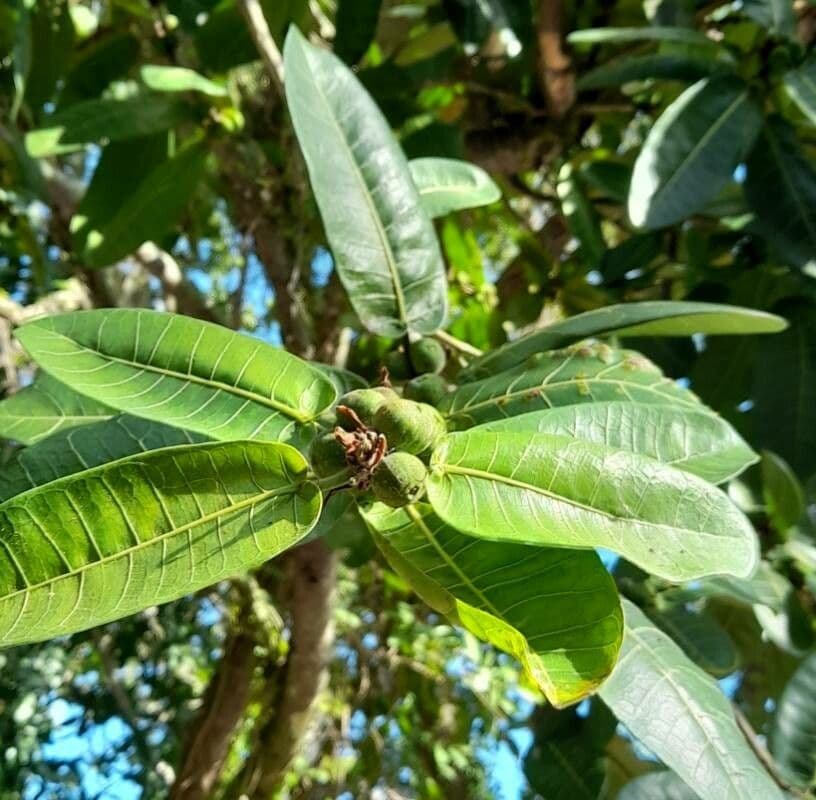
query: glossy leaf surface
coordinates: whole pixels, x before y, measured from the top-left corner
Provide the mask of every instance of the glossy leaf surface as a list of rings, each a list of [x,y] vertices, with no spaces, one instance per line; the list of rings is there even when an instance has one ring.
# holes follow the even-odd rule
[[[576,404],[625,400],[645,404],[675,404],[693,408],[701,408],[695,395],[664,376],[657,366],[633,351],[615,350],[603,344],[594,344],[574,347],[533,356],[526,363],[477,382],[464,384],[444,399],[440,409],[448,416],[452,427],[461,428],[543,409]]]
[[[624,644],[618,664],[612,675],[600,690],[600,696],[622,723],[700,796],[701,800],[744,800],[749,797],[767,800],[782,800],[783,796],[751,751],[734,719],[729,702],[712,678],[691,662],[668,636],[655,627],[633,603],[623,599],[625,622]]]
[[[204,441],[203,437],[177,428],[127,415],[118,415],[109,419],[56,433],[22,450],[0,470],[0,502],[33,488],[69,475],[140,452],[167,447]]]
[[[333,383],[320,372],[294,356],[261,341],[212,324],[188,318],[153,311],[116,309],[91,311],[60,315],[30,323],[17,331],[19,340],[44,369],[75,389],[123,411],[194,431],[211,438],[303,441],[305,426],[331,405],[337,395]]]
[[[43,371],[31,385],[0,401],[0,436],[30,445],[65,429],[107,420],[115,414],[114,410],[98,401],[73,391]]]
[[[578,79],[575,86],[580,90],[585,90],[617,86],[628,82],[652,79],[687,81],[696,81],[710,74],[715,66],[711,61],[679,55],[658,53],[639,56],[629,56],[604,64],[589,71]]]
[[[317,520],[321,506],[320,488],[306,480],[307,464],[301,455],[288,445],[239,442],[196,445],[153,451],[108,464],[50,483],[0,504],[0,643],[4,646],[39,640],[82,630],[179,597],[260,564],[295,544]]]
[[[689,336],[696,333],[715,335],[737,335],[759,333],[774,333],[785,329],[787,323],[781,317],[758,310],[711,303],[659,301],[644,301],[611,305],[568,318],[509,343],[473,361],[463,373],[463,377],[468,380],[507,369],[522,363],[531,355],[564,346],[588,337],[612,334],[631,337],[648,336]]]
[[[427,483],[429,500],[440,517],[459,530],[485,539],[576,548],[602,547],[613,550],[649,572],[676,582],[722,573],[748,577],[755,568],[759,557],[757,539],[751,524],[723,493],[699,478],[635,454],[550,434],[502,433],[476,430],[448,435],[434,451]]]
[[[785,88],[802,112],[807,116],[811,123],[816,124],[816,59],[809,59],[800,67],[785,74],[783,81]]]
[[[439,217],[455,211],[489,204],[498,200],[501,195],[499,188],[488,174],[482,168],[464,161],[453,159],[428,157],[410,160],[409,165],[411,177],[419,193],[422,206],[430,217]]]
[[[609,401],[567,406],[523,414],[482,425],[479,429],[495,431],[548,433],[595,443],[644,455],[698,476],[712,483],[721,483],[735,477],[759,458],[728,422],[711,412],[689,406],[659,405],[618,401]]]
[[[339,274],[356,312],[369,330],[382,336],[399,337],[409,330],[429,335],[442,326],[446,316],[446,283],[443,261],[432,223],[420,205],[419,194],[412,185],[408,164],[384,117],[353,73],[334,54],[312,47],[293,25],[287,36],[284,53],[286,72],[286,95],[295,128]]]
[[[640,776],[626,785],[618,796],[618,800],[697,800],[699,800],[699,796],[672,771],[659,771]]]
[[[699,81],[681,94],[664,112],[652,128],[635,163],[628,201],[628,213],[633,224],[642,228],[658,228],[677,222],[701,209],[730,179],[735,168],[750,147],[759,130],[761,115],[745,84],[736,78],[718,77]]]
[[[636,41],[650,40],[655,41],[667,41],[699,45],[712,45],[712,41],[703,34],[688,28],[665,26],[658,27],[616,27],[586,29],[575,31],[569,34],[567,38],[570,43],[575,45],[586,44],[626,43]]]
[[[476,635],[518,658],[533,681],[553,705],[561,706],[577,702],[595,689],[614,667],[622,635],[622,615],[615,585],[596,553],[480,541],[464,535],[444,523],[424,504],[397,511],[378,504],[368,511],[365,518],[376,533],[376,540],[392,565],[430,605]]]

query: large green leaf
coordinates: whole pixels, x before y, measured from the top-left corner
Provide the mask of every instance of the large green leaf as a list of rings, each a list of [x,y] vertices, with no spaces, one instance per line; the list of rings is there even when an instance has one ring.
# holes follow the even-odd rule
[[[203,437],[177,428],[127,415],[118,415],[110,419],[62,431],[23,449],[0,470],[0,502],[41,485],[78,472],[140,452],[166,447],[203,441]]]
[[[165,94],[134,95],[125,99],[99,99],[82,102],[57,113],[48,118],[48,127],[28,132],[25,139],[26,149],[34,157],[52,156],[80,149],[88,144],[105,140],[113,141],[149,135],[171,128],[185,116],[185,106],[171,95]]]
[[[555,435],[484,431],[480,429],[447,435],[433,452],[427,487],[429,499],[440,518],[465,533],[492,540],[578,548],[603,547],[614,551],[646,570],[672,581],[689,580],[707,575],[725,573],[743,577],[750,575],[758,563],[758,542],[752,526],[724,493],[697,477],[636,454]]]
[[[475,360],[463,371],[462,378],[468,380],[496,373],[522,363],[531,355],[564,346],[588,337],[612,334],[625,337],[656,336],[688,336],[698,333],[713,335],[735,335],[778,332],[786,328],[786,321],[778,316],[754,309],[718,304],[695,302],[645,301],[617,304],[576,315],[525,336]]]
[[[645,455],[700,477],[712,483],[721,483],[735,477],[759,458],[728,422],[706,410],[685,406],[647,404],[622,401],[609,401],[567,406],[523,414],[484,424],[479,428],[496,431],[549,433],[600,444]]]
[[[176,155],[160,163],[143,178],[132,193],[117,206],[114,214],[97,228],[91,223],[85,237],[84,259],[89,267],[102,267],[114,263],[129,255],[147,240],[158,240],[171,229],[184,209],[203,174],[208,150],[204,143],[200,142],[186,148]]]
[[[55,316],[30,323],[17,331],[20,341],[45,370],[74,389],[122,411],[194,431],[214,439],[253,439],[304,442],[309,424],[333,403],[337,393],[331,381],[316,369],[292,355],[259,340],[198,320],[154,311],[117,309],[80,312]]]
[[[106,420],[113,416],[116,411],[96,400],[73,391],[46,373],[40,373],[32,384],[0,402],[0,436],[29,445],[65,429]]]
[[[757,216],[758,228],[770,241],[781,257],[794,266],[801,267],[816,261],[816,170],[801,149],[792,127],[780,117],[769,117],[747,163],[748,171],[745,187],[746,198]]]
[[[439,217],[455,211],[490,204],[501,198],[501,192],[490,176],[482,168],[464,161],[453,159],[428,157],[414,159],[409,162],[411,177],[418,191],[423,208],[432,217]]]
[[[622,615],[614,582],[595,552],[573,551],[475,540],[444,524],[426,504],[395,511],[379,504],[367,511],[365,516],[389,562],[431,606],[480,637],[516,657],[548,700],[558,707],[576,702],[595,690],[614,666],[622,636]]]
[[[786,73],[784,77],[784,86],[788,93],[803,113],[807,116],[811,123],[816,124],[816,59],[809,59],[797,69]]]
[[[84,629],[130,614],[151,605],[166,602],[258,565],[295,544],[315,522],[321,509],[320,487],[306,480],[308,464],[296,450],[283,444],[236,442],[182,446],[137,455],[52,482],[0,504],[0,646],[41,640]]]
[[[658,228],[678,222],[703,208],[731,178],[734,170],[753,143],[761,123],[761,112],[744,83],[736,78],[723,76],[699,81],[681,94],[664,112],[652,128],[635,163],[628,201],[628,212],[632,223],[641,228]]]
[[[708,597],[725,597],[742,604],[765,606],[775,611],[783,610],[787,598],[792,590],[790,582],[765,561],[761,561],[756,571],[750,578],[742,579],[726,576],[711,577],[699,582],[696,590]]]
[[[606,248],[598,216],[586,195],[579,175],[570,163],[566,163],[559,169],[556,191],[563,213],[567,220],[569,229],[580,245],[580,253],[588,266],[596,267],[600,261]]]
[[[775,759],[786,775],[794,784],[811,785],[816,782],[816,653],[808,656],[800,665],[786,686],[778,704],[770,735],[770,746]]]
[[[659,771],[640,776],[626,785],[618,796],[618,800],[699,800],[699,796],[672,771]]]
[[[372,332],[396,338],[411,330],[430,335],[444,324],[446,313],[446,285],[443,261],[432,223],[421,207],[419,196],[412,183],[408,164],[384,117],[352,72],[332,54],[309,45],[294,25],[287,36],[284,52],[286,72],[286,94],[295,128],[340,277],[361,320]]]
[[[583,74],[575,84],[579,90],[595,89],[621,85],[628,82],[652,79],[687,81],[696,81],[708,75],[718,67],[717,62],[697,57],[664,53],[658,53],[639,56],[628,56],[602,65]]]
[[[452,426],[460,428],[538,410],[575,404],[622,400],[648,404],[672,404],[700,408],[697,398],[690,392],[664,376],[657,366],[633,351],[612,349],[603,344],[577,346],[533,356],[526,363],[477,382],[465,384],[444,398],[440,408],[448,417]]]
[[[806,503],[803,487],[787,463],[777,455],[769,451],[763,451],[761,466],[763,499],[765,503],[766,513],[777,532],[784,535],[799,522],[806,509]]]
[[[681,605],[649,614],[653,622],[670,636],[697,665],[713,676],[720,678],[733,673],[739,665],[739,657],[735,647],[728,634],[711,615],[703,611],[690,611]]]
[[[782,800],[783,796],[751,751],[733,717],[729,702],[713,679],[692,663],[669,637],[654,626],[636,606],[624,599],[625,631],[623,649],[616,669],[600,690],[600,695],[622,723],[700,796],[701,800]]]

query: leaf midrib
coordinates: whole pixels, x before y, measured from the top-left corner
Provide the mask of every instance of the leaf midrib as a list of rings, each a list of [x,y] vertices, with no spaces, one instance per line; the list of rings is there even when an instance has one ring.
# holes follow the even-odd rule
[[[276,496],[295,495],[310,483],[304,482],[299,484],[270,490],[240,501],[218,511],[208,513],[197,519],[113,554],[108,555],[63,574],[32,584],[0,597],[0,603],[4,603],[18,596],[27,594],[56,583],[76,577],[92,569],[122,558],[132,557],[133,554],[171,537],[182,534],[199,526],[265,501]],[[5,539],[0,539],[0,543],[7,550],[12,550]],[[19,499],[15,497],[12,501]]]
[[[573,499],[530,484],[525,482],[494,473],[450,463],[445,463],[438,466],[448,473],[459,474],[487,481],[495,482],[521,489],[530,491],[556,501],[564,503],[587,512],[600,515],[617,522],[626,522],[666,530],[676,534],[685,534],[709,537],[720,541],[728,540],[733,541],[736,537],[728,536],[645,520],[615,515],[610,512],[585,504]]]
[[[121,364],[128,367],[140,369],[167,377],[223,391],[246,399],[272,409],[289,417],[300,423],[306,423],[315,418],[271,398],[267,398],[236,386],[209,379],[202,378],[190,373],[182,373],[111,355],[99,350],[88,347],[67,336],[52,329],[42,329],[52,335],[68,341],[78,350],[108,361]],[[73,373],[67,369],[61,370],[69,375],[78,373]],[[56,371],[60,368],[52,368],[48,371]],[[52,355],[65,355],[58,353],[52,353]]]

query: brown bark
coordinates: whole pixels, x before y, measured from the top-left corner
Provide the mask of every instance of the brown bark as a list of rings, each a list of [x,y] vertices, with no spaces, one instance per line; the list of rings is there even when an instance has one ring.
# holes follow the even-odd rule
[[[563,22],[563,9],[561,0],[540,0],[538,9],[537,32],[539,79],[539,86],[545,98],[549,112],[557,119],[562,118],[573,105],[575,97],[574,75],[569,57],[563,48],[562,28]]]
[[[277,788],[308,729],[314,702],[325,681],[327,664],[334,635],[332,612],[337,560],[335,555],[323,541],[318,539],[296,548],[288,557],[290,585],[291,647],[286,663],[280,669],[270,693],[270,703],[261,722],[250,758],[228,793],[228,797],[244,796],[252,800],[268,800]]]
[[[251,681],[257,662],[254,636],[245,630],[239,618],[225,645],[224,653],[204,696],[202,706],[185,749],[185,755],[168,800],[203,800],[209,796],[215,787],[225,759],[229,751],[235,731],[244,714],[249,697]]]

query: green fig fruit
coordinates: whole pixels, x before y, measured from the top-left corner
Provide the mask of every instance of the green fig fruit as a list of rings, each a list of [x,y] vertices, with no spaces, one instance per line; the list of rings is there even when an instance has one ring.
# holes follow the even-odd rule
[[[425,465],[415,456],[405,452],[395,452],[388,455],[382,460],[373,473],[371,481],[371,487],[376,498],[390,507],[399,508],[417,500],[424,491],[424,483],[427,472]]]
[[[446,353],[440,342],[432,338],[423,338],[410,345],[411,362],[415,371],[419,375],[429,373],[436,374],[442,372],[446,363]]]
[[[384,364],[391,378],[397,380],[403,380],[410,377],[408,366],[405,354],[402,350],[394,350],[385,355]]]
[[[354,411],[365,425],[371,426],[377,410],[387,401],[397,399],[398,395],[392,389],[384,387],[376,387],[377,388],[358,389],[351,391],[340,397],[338,404],[349,408]],[[355,429],[355,424],[350,417],[341,413],[337,413],[337,424],[347,430]]]
[[[399,398],[385,403],[376,412],[373,423],[374,429],[386,437],[389,449],[394,449],[417,455],[424,453],[432,448],[446,432],[445,422],[440,413],[430,405]]]
[[[406,399],[428,404],[433,406],[437,406],[448,392],[447,382],[441,376],[434,374],[425,374],[414,378],[405,385],[402,396]]]
[[[329,432],[318,437],[312,442],[309,452],[309,458],[314,472],[318,477],[325,478],[347,470],[350,474],[351,469],[347,461],[344,449],[333,433]]]

